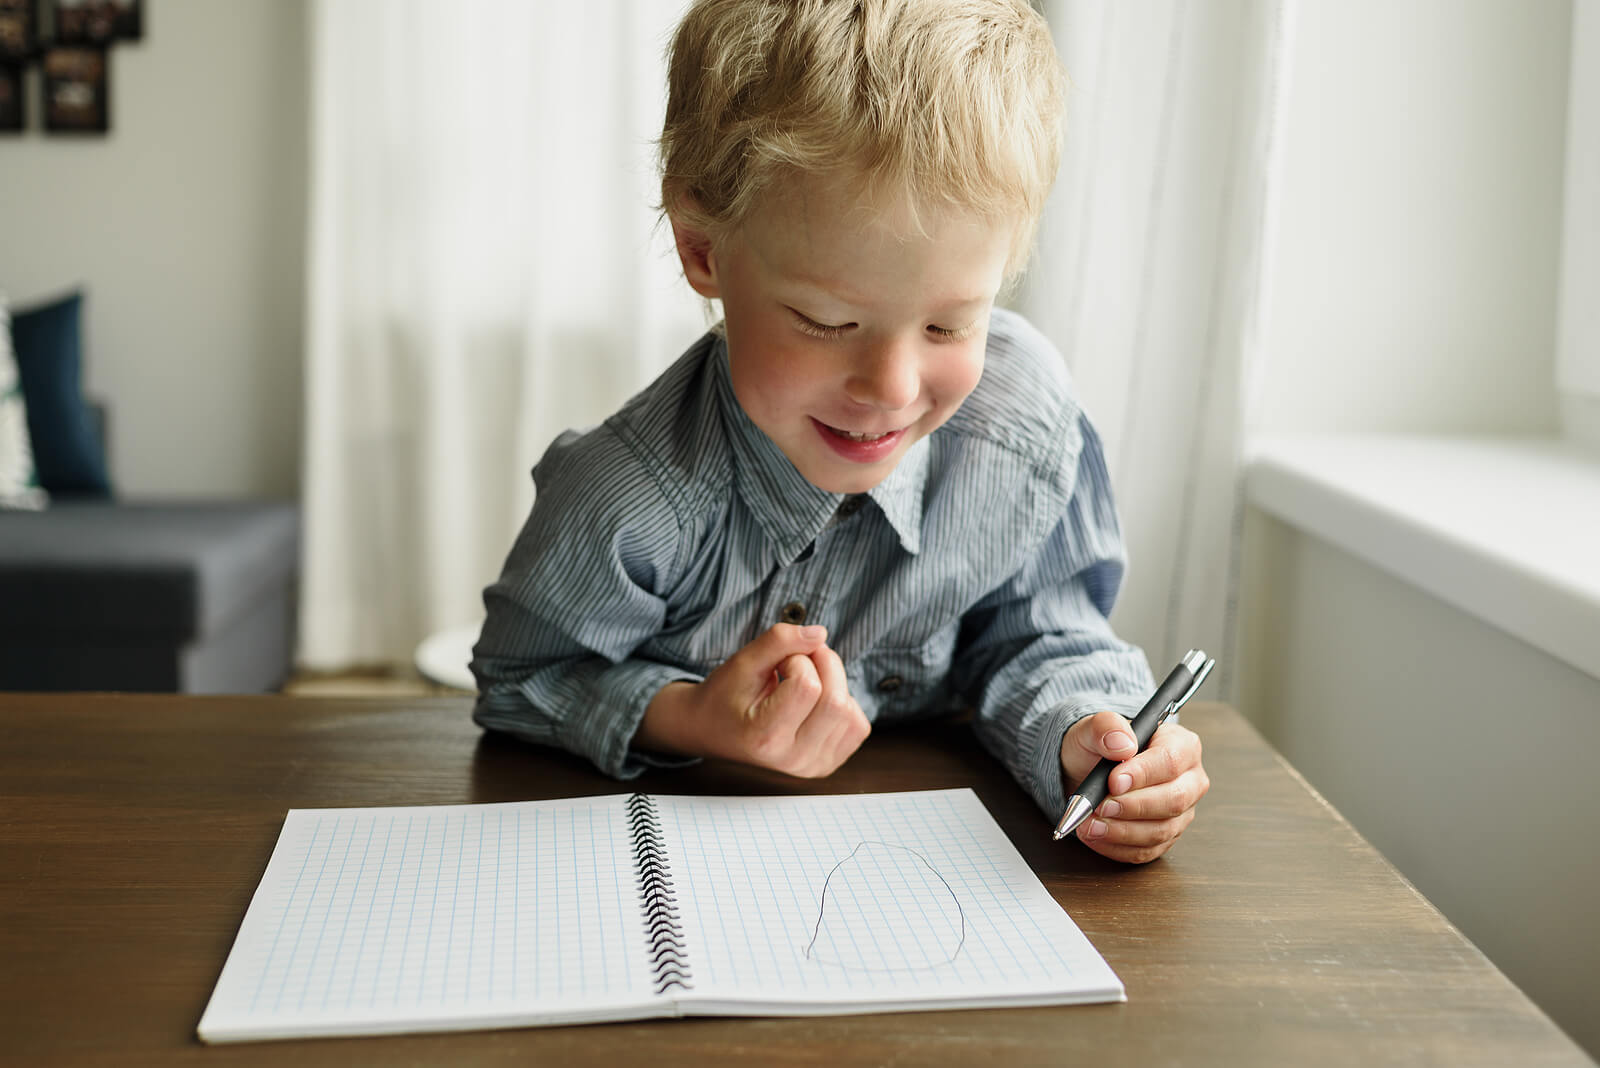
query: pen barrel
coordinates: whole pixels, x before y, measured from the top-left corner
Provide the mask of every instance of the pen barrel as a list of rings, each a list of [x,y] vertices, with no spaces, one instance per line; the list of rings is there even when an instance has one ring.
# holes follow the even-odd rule
[[[1155,731],[1165,719],[1168,706],[1179,700],[1194,679],[1194,674],[1185,664],[1178,664],[1157,689],[1150,700],[1133,719],[1130,725],[1136,739],[1137,748],[1141,751],[1147,746]]]
[[[1074,795],[1085,799],[1092,808],[1096,808],[1107,798],[1109,775],[1118,762],[1103,758],[1076,788]]]

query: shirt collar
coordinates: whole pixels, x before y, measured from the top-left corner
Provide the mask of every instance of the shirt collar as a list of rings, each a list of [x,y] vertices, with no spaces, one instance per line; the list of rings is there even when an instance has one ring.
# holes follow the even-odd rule
[[[868,493],[895,531],[903,548],[914,556],[920,552],[923,495],[929,462],[930,440],[925,437],[914,444],[888,476]]]
[[[843,501],[845,495],[824,491],[808,481],[781,450],[746,414],[732,391],[726,339],[719,337],[712,352],[713,374],[724,426],[732,445],[735,488],[774,545],[780,566],[791,564],[824,529]],[[927,474],[929,445],[926,439],[916,442],[887,478],[867,494],[877,505],[896,532],[902,547],[912,554],[919,553],[923,488]]]

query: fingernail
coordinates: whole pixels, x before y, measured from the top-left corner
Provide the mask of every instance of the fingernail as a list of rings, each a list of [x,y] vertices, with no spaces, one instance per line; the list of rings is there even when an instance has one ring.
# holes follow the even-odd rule
[[[1115,800],[1107,800],[1099,807],[1099,814],[1107,818],[1114,818],[1119,815],[1121,811],[1121,804]]]
[[[1103,821],[1096,819],[1091,819],[1084,824],[1083,835],[1086,838],[1099,838],[1104,836],[1107,832],[1107,825]]]
[[[1124,773],[1116,773],[1111,776],[1109,783],[1110,788],[1113,793],[1120,793],[1125,792],[1130,789],[1132,783],[1131,775]]]
[[[1134,740],[1127,732],[1118,730],[1110,732],[1106,735],[1105,744],[1109,750],[1116,752],[1132,749],[1134,745]]]
[[[816,640],[825,637],[826,632],[826,628],[820,625],[804,626],[801,631],[802,636],[809,640]]]

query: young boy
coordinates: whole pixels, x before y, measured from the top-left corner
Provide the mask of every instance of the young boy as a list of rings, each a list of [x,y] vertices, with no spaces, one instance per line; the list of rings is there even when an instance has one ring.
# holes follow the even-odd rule
[[[722,303],[725,320],[599,428],[560,436],[534,470],[538,499],[498,581],[485,592],[488,617],[472,665],[480,686],[476,722],[584,755],[614,777],[712,755],[806,776],[828,776],[858,748],[874,724],[974,708],[977,735],[1055,821],[1072,787],[1103,757],[1121,760],[1107,800],[1078,836],[1102,855],[1136,863],[1159,857],[1185,829],[1208,785],[1194,733],[1169,723],[1137,757],[1127,721],[1153,689],[1144,654],[1115,637],[1107,622],[1123,572],[1123,548],[1099,441],[1069,391],[1060,354],[1023,319],[992,304],[1021,268],[1058,159],[1061,76],[1046,26],[1023,0],[700,0],[674,37],[662,148],[663,204],[689,285]]]

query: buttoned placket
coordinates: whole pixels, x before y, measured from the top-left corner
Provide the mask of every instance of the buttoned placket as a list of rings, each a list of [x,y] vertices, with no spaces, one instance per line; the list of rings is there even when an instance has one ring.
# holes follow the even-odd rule
[[[817,542],[826,536],[830,530],[859,512],[867,499],[866,494],[854,494],[845,497],[816,538],[802,550],[795,560],[776,573],[765,598],[767,619],[773,623],[784,623],[793,625],[826,624],[824,613],[828,606],[827,583],[813,580],[823,562],[817,559]]]

